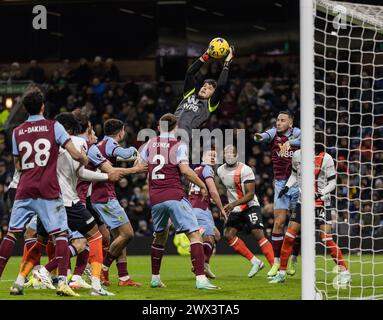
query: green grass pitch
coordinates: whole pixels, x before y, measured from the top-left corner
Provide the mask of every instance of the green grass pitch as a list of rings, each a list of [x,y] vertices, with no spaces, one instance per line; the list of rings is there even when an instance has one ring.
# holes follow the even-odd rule
[[[9,289],[17,275],[21,257],[11,257],[0,281],[0,299],[45,300],[75,299],[94,300],[100,299],[125,300],[149,300],[153,299],[160,300],[212,300],[239,299],[243,300],[264,299],[300,299],[300,268],[294,277],[290,277],[285,284],[277,285],[269,284],[266,275],[270,267],[265,260],[265,268],[254,277],[250,279],[246,276],[251,267],[250,263],[242,257],[237,255],[216,255],[211,258],[211,268],[218,278],[213,283],[219,286],[221,290],[208,291],[195,289],[195,279],[191,271],[190,256],[164,256],[161,271],[161,278],[167,287],[154,289],[150,288],[149,283],[151,277],[150,256],[128,256],[128,270],[133,279],[143,284],[141,288],[127,287],[117,287],[116,265],[111,266],[110,275],[112,286],[107,289],[116,294],[114,297],[91,297],[87,289],[75,290],[82,296],[78,297],[59,297],[53,290],[44,290],[24,289],[24,296],[13,296],[9,295]],[[42,264],[47,260],[44,256]]]
[[[266,275],[269,267],[265,260],[265,268],[251,279],[246,276],[251,266],[246,259],[237,255],[217,255],[212,257],[211,266],[218,278],[212,282],[222,288],[214,292],[194,289],[195,281],[191,269],[190,257],[178,256],[165,256],[161,270],[161,278],[168,287],[160,289],[153,289],[149,288],[150,274],[150,256],[134,256],[128,257],[128,268],[132,277],[143,284],[141,288],[125,287],[117,287],[117,280],[116,267],[112,264],[111,273],[112,286],[108,289],[115,293],[115,297],[90,297],[88,289],[76,290],[82,297],[60,297],[50,290],[43,290],[25,289],[25,296],[10,296],[9,288],[17,275],[21,257],[12,257],[7,266],[0,282],[0,299],[45,300],[77,299],[92,300],[102,299],[123,300],[248,300],[274,300],[285,299],[296,300],[301,298],[301,289],[300,264],[296,276],[288,277],[284,284],[269,284]],[[334,264],[330,256],[323,256],[317,257],[317,287],[327,293],[323,298],[334,299],[362,298],[367,299],[372,297],[383,298],[383,255],[373,255],[352,256],[345,255],[345,259],[350,268],[352,275],[352,285],[345,289],[334,289],[332,285],[332,279],[337,275],[333,272]],[[41,262],[46,263],[45,256]]]

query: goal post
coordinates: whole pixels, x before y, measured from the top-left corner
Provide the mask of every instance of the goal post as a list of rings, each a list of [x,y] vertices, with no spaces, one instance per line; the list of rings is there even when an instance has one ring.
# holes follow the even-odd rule
[[[314,186],[314,117],[314,15],[313,17],[314,4],[314,0],[300,0],[300,46],[301,110],[301,127],[302,133],[301,137],[302,159],[302,186],[301,191],[302,207],[301,236],[302,242],[301,249],[302,261],[301,294],[303,300],[311,300],[315,298],[315,229]]]
[[[302,299],[383,299],[383,6],[324,0],[301,0],[300,6],[301,38],[301,105],[302,149]],[[323,133],[325,150],[334,160],[337,174],[335,190],[331,194],[332,235],[342,254],[352,278],[350,285],[339,286],[339,270],[319,236],[319,227],[315,225],[314,200],[314,136],[316,132]]]

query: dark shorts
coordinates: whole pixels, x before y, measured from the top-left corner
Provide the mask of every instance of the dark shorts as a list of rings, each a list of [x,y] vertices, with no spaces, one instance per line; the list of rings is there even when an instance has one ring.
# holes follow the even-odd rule
[[[7,194],[9,201],[9,208],[12,208],[15,200],[16,190],[18,189],[14,188],[10,188],[10,190],[9,188]]]
[[[263,229],[264,227],[262,218],[261,209],[259,206],[253,206],[242,212],[233,212],[229,215],[228,220],[224,228],[231,227],[241,231],[249,232],[254,229]]]
[[[68,221],[68,226],[71,232],[76,231],[85,236],[96,224],[95,219],[87,209],[80,201],[71,207],[65,207],[67,215]],[[37,233],[42,236],[45,237],[48,235],[43,226],[40,220],[41,219],[37,219]]]
[[[320,226],[326,224],[330,224],[332,223],[331,210],[324,207],[316,207],[315,210],[315,222],[317,226]],[[301,203],[297,203],[295,210],[291,213],[290,220],[299,224],[301,224]]]
[[[104,223],[101,219],[99,214],[93,209],[90,199],[90,197],[87,197],[86,200],[86,208],[91,214],[94,218],[97,225],[98,226],[104,225]]]

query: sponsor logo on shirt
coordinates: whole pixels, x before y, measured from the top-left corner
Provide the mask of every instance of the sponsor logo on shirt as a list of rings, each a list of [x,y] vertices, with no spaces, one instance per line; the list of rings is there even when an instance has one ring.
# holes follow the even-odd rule
[[[281,151],[277,151],[277,156],[279,157],[283,157],[292,158],[293,156],[294,151],[286,151],[282,153]],[[279,148],[282,149],[282,144],[280,143],[278,143]]]
[[[193,95],[189,97],[188,97],[186,102],[182,105],[182,108],[185,110],[192,110],[193,112],[197,112],[199,108],[198,105],[199,101],[200,100]]]

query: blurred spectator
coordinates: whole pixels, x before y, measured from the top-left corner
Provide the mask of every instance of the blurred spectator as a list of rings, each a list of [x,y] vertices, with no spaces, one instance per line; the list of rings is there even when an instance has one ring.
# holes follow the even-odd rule
[[[45,72],[43,68],[39,66],[36,60],[31,60],[30,65],[26,73],[26,79],[28,79],[33,81],[36,83],[40,84],[44,82],[45,80]]]
[[[121,81],[118,67],[114,64],[114,62],[112,58],[107,58],[106,62],[105,75],[105,80],[108,82],[119,82]]]
[[[79,66],[74,70],[73,81],[74,82],[79,84],[80,86],[89,84],[90,81],[93,75],[92,71],[88,64],[87,60],[85,58],[81,58]]]

